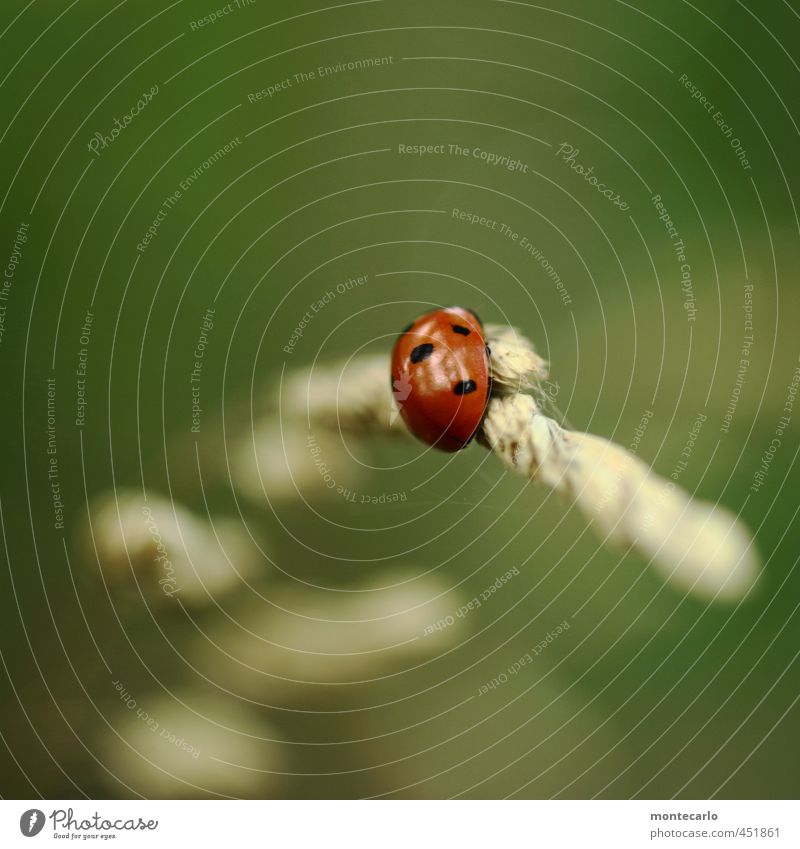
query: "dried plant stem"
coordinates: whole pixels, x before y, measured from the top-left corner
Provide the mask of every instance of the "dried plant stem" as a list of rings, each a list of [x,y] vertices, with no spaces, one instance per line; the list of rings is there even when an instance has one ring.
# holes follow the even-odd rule
[[[604,438],[565,429],[541,410],[534,394],[547,375],[547,364],[514,328],[489,325],[486,331],[490,347],[493,391],[478,442],[493,452],[510,470],[555,489],[577,505],[607,542],[630,547],[645,557],[674,585],[709,598],[739,599],[747,592],[758,577],[759,560],[748,532],[732,514],[716,505],[696,501],[674,483],[659,477],[639,458]],[[282,415],[306,419],[312,425],[358,435],[407,432],[396,410],[390,388],[388,360],[384,355],[356,358],[347,363],[296,373],[285,382],[281,395]]]
[[[385,355],[361,356],[346,362],[291,373],[281,387],[278,401],[283,416],[298,421],[306,420],[311,427],[330,428],[344,433],[358,435],[373,435],[382,431],[392,431],[399,434],[408,434],[405,426],[397,414],[391,390],[388,359]]]
[[[738,599],[754,584],[758,573],[758,559],[748,533],[732,514],[717,505],[696,501],[675,484],[654,474],[645,463],[624,449],[600,437],[565,430],[539,410],[532,396],[518,394],[491,400],[483,426],[482,440],[510,470],[548,485],[574,502],[609,542],[632,548],[647,558],[674,585],[709,598]]]
[[[304,418],[310,425],[331,428],[348,434],[374,435],[382,431],[408,436],[408,431],[398,415],[391,390],[388,357],[381,354],[361,356],[342,363],[291,372],[283,382],[276,401],[284,417],[301,422]],[[499,325],[488,325],[486,331],[491,353],[491,369],[495,391],[507,393],[535,388],[548,375],[546,363],[535,351],[529,342],[513,328]]]

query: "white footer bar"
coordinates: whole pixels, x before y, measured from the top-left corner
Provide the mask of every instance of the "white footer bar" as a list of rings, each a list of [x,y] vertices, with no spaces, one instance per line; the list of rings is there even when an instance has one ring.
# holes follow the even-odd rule
[[[800,847],[800,805],[795,801],[228,801],[5,801],[0,801],[0,846],[35,846],[44,843],[156,847],[222,846],[228,849],[243,847],[297,847],[407,849],[414,847],[453,849],[508,847],[613,847],[619,849],[649,846]]]

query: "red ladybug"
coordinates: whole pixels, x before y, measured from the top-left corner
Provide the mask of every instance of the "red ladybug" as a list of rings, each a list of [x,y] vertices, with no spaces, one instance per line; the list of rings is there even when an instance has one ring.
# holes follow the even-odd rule
[[[393,391],[401,416],[413,434],[423,441],[443,451],[453,452],[464,448],[474,436],[482,421],[490,391],[489,351],[480,320],[474,312],[460,307],[449,307],[426,313],[414,321],[402,332],[394,347],[391,366]]]

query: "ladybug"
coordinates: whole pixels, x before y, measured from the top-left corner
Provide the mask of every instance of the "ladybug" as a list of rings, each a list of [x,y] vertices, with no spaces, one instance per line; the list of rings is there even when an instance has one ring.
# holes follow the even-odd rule
[[[401,416],[412,433],[423,441],[443,451],[452,452],[462,449],[472,440],[483,419],[491,388],[489,353],[480,319],[472,310],[454,306],[435,310],[420,316],[403,331],[394,346],[391,367],[393,393]]]

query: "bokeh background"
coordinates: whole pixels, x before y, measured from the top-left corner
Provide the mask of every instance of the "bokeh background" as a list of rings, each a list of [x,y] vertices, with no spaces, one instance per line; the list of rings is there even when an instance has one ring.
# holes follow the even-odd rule
[[[799,790],[798,407],[786,406],[797,384],[800,7],[793,2],[491,2],[484,0],[241,3],[8,0],[3,4],[0,241],[4,273],[0,466],[2,689],[0,792],[7,797],[796,797]],[[564,422],[628,445],[650,411],[637,453],[665,477],[675,469],[697,416],[705,416],[678,483],[740,514],[753,531],[766,568],[755,592],[725,605],[676,591],[635,554],[603,548],[581,515],[553,494],[511,475],[477,445],[455,456],[437,455],[411,440],[323,435],[312,453],[306,421],[281,418],[275,392],[296,370],[389,349],[397,332],[418,313],[438,304],[465,304],[487,320],[518,326],[552,364],[551,394]],[[544,651],[499,687],[485,687],[557,629]],[[684,245],[688,278],[653,198],[658,194]],[[577,171],[579,163],[620,198],[616,205]],[[459,220],[454,209],[498,222],[494,228]],[[482,593],[485,601],[464,616],[456,611]],[[418,145],[441,145],[426,156],[407,151]],[[480,151],[520,163],[492,165]]]

